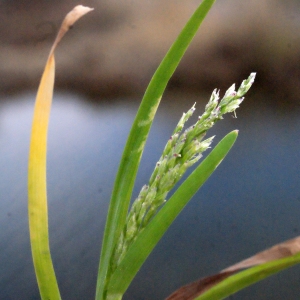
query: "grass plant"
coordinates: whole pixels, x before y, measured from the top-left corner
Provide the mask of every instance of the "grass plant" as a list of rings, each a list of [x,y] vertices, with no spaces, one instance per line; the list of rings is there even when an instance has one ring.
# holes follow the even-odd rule
[[[141,189],[140,194],[129,209],[134,183],[145,144],[156,112],[168,82],[205,17],[215,2],[214,0],[203,0],[181,32],[155,72],[147,88],[137,113],[125,147],[111,197],[102,246],[96,289],[96,300],[105,300],[122,299],[130,283],[152,250],[183,208],[219,165],[232,147],[238,135],[236,130],[231,132],[222,139],[207,156],[181,184],[168,200],[168,194],[189,168],[198,162],[204,151],[210,148],[213,137],[204,139],[208,130],[227,113],[234,114],[254,81],[255,73],[251,74],[236,91],[233,84],[220,101],[218,91],[214,90],[204,112],[195,124],[184,130],[185,124],[194,112],[195,105],[182,116],[168,141],[148,183]],[[50,254],[48,231],[46,176],[47,131],[53,91],[55,72],[54,51],[61,38],[77,19],[92,9],[78,5],[66,17],[50,52],[37,94],[33,120],[30,148],[28,178],[30,239],[34,265],[41,298],[54,300],[61,299]],[[221,299],[254,282],[299,262],[300,254],[266,263],[228,277],[201,295],[198,291],[189,298],[176,298],[180,299]]]

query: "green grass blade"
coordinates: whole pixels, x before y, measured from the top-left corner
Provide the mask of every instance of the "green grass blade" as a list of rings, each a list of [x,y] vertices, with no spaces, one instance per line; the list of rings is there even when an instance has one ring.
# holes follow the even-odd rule
[[[223,299],[237,292],[242,289],[264,279],[281,271],[288,268],[300,263],[300,253],[295,254],[295,255],[285,258],[266,263],[246,270],[231,276],[226,279],[195,299],[196,300],[214,300]]]
[[[146,259],[160,239],[187,203],[214,171],[227,154],[233,145],[239,132],[233,131],[224,137],[219,143],[211,152],[207,157],[192,173],[181,185],[148,225],[140,234],[129,249],[126,255],[113,275],[111,279],[111,284],[109,285],[108,294],[112,299],[116,299],[125,292],[128,286]]]
[[[124,226],[130,200],[139,164],[146,140],[155,114],[166,86],[171,77],[205,17],[215,1],[216,0],[204,0],[194,13],[168,52],[153,76],[146,91],[131,130],[125,147],[116,179],[111,199],[103,240],[97,281],[96,296],[96,300],[102,300],[104,296],[104,290],[111,254],[114,246]]]

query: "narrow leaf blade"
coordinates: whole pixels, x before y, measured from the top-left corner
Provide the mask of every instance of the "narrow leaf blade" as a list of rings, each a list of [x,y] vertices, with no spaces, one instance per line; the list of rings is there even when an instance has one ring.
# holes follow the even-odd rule
[[[104,299],[104,292],[111,255],[116,242],[124,226],[132,192],[138,168],[143,151],[154,117],[163,94],[169,80],[173,74],[185,52],[195,35],[199,27],[215,1],[216,0],[203,0],[182,31],[166,55],[153,76],[144,95],[132,127],[122,156],[112,195],[105,228],[97,280],[96,296],[96,300],[100,300]]]
[[[298,258],[300,250],[300,236],[295,238],[273,246],[231,266],[214,275],[203,278],[184,286],[180,288],[170,295],[166,300],[175,300],[204,299],[222,299],[242,289],[247,286],[252,284],[276,273],[282,270],[300,262],[300,258]],[[243,269],[255,266],[260,264],[262,268],[253,268],[247,272],[239,272]],[[236,273],[239,273],[235,276],[231,276]],[[231,279],[226,280],[229,276]],[[267,263],[272,262],[272,264]]]
[[[32,129],[30,149],[29,159],[28,180],[28,196],[29,200],[28,205],[30,237],[33,260],[37,279],[42,299],[60,299],[60,295],[52,263],[49,246],[48,225],[47,197],[46,190],[46,160],[47,138],[47,133],[49,118],[49,114],[51,106],[54,81],[55,65],[54,56],[50,56],[45,68],[37,94]]]
[[[224,137],[219,143],[204,160],[181,185],[148,225],[140,234],[135,241],[130,247],[126,255],[113,275],[111,279],[111,283],[108,290],[109,295],[117,296],[123,294],[134,277],[146,259],[160,239],[181,211],[188,202],[214,171],[225,157],[233,145],[236,140],[238,133],[237,131],[233,131]]]
[[[296,265],[300,263],[300,253],[299,253],[292,256],[285,258],[273,261],[260,265],[251,268],[231,276],[226,279],[195,299],[196,300],[208,300],[213,299],[217,300],[219,299],[223,299],[257,282],[262,280],[283,270]]]
[[[41,80],[38,90],[35,105],[32,126],[29,155],[28,178],[28,208],[29,222],[30,240],[34,266],[41,297],[43,299],[57,300],[61,299],[51,257],[49,244],[48,221],[47,195],[46,176],[47,132],[52,101],[55,73],[55,66],[54,51],[57,45],[63,36],[72,24],[82,16],[92,9],[79,5],[74,8],[66,17],[63,22],[57,37],[51,49]]]

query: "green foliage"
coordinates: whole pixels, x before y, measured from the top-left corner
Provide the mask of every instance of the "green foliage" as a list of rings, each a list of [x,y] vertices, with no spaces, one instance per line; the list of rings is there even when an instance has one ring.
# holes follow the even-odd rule
[[[203,140],[208,130],[219,120],[223,119],[223,114],[233,112],[238,108],[243,99],[244,93],[246,93],[254,81],[255,74],[251,74],[247,80],[244,80],[237,92],[235,90],[235,85],[229,88],[224,97],[219,101],[219,93],[215,90],[205,108],[205,112],[199,117],[197,122],[182,132],[184,125],[191,116],[195,110],[195,104],[189,111],[183,115],[166,145],[161,157],[156,166],[148,184],[143,187],[138,197],[134,202],[131,209],[128,214],[126,223],[118,241],[112,257],[111,266],[111,272],[113,272],[125,255],[128,248],[134,241],[142,230],[146,227],[161,205],[165,203],[169,192],[186,172],[188,168],[195,164],[202,157],[202,153],[210,147],[213,137]]]
[[[194,171],[180,186],[162,208],[140,234],[132,245],[128,250],[125,256],[116,270],[113,274],[111,281],[108,287],[109,295],[111,295],[111,299],[116,299],[125,292],[129,284],[145,260],[168,228],[191,198],[204,183],[222,161],[234,143],[237,137],[237,131],[233,131],[226,136],[211,152],[207,157]]]
[[[181,32],[176,40],[168,52],[153,76],[146,90],[132,127],[124,150],[114,187],[110,203],[103,240],[97,283],[96,300],[105,299],[105,286],[111,274],[109,274],[110,264],[113,251],[125,225],[127,213],[136,176],[139,164],[144,147],[152,122],[161,99],[168,82],[171,77],[205,17],[215,1],[216,0],[204,0],[196,10]]]
[[[228,89],[223,98],[219,101],[219,91],[214,91],[204,111],[195,124],[183,131],[184,126],[195,110],[195,105],[183,115],[166,145],[149,181],[141,190],[129,211],[129,205],[138,168],[143,151],[154,117],[167,84],[200,26],[213,4],[216,0],[203,0],[183,29],[154,74],[146,90],[129,135],[120,164],[111,198],[103,240],[96,289],[96,300],[121,299],[137,272],[160,239],[187,203],[210,176],[225,157],[235,142],[238,132],[234,131],[225,136],[204,160],[181,184],[167,201],[168,194],[189,168],[199,161],[203,152],[210,147],[213,137],[203,140],[208,130],[227,113],[234,113],[241,103],[245,94],[254,82],[255,72],[248,77],[235,92],[235,84]],[[55,75],[54,50],[59,40],[70,26],[66,23],[54,44],[47,62],[38,92],[33,121],[29,163],[29,214],[30,236],[34,265],[42,299],[60,300],[60,296],[51,259],[48,236],[48,221],[46,183],[46,159],[48,123]],[[257,266],[229,277],[200,296],[196,299],[221,299],[253,283],[295,264],[300,262],[300,255],[296,255]],[[73,22],[92,9],[79,6],[66,19]]]

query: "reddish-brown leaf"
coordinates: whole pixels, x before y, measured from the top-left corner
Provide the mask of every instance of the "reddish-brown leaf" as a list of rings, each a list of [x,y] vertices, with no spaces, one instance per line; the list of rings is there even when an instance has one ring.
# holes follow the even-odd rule
[[[276,245],[255,255],[240,262],[229,267],[214,275],[200,279],[196,281],[186,285],[180,288],[170,295],[166,300],[190,300],[194,299],[233,274],[238,272],[243,269],[269,262],[275,260],[291,256],[299,252],[300,252],[300,236],[295,238]]]

